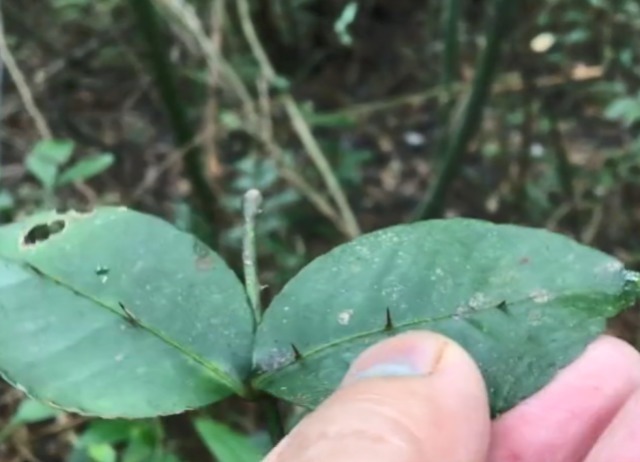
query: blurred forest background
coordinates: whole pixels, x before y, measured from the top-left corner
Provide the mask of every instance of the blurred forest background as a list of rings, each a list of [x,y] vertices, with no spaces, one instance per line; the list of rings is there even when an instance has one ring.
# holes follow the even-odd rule
[[[88,208],[100,204],[117,204],[156,214],[202,237],[239,269],[242,232],[241,196],[249,188],[260,188],[265,199],[258,227],[261,275],[268,299],[307,261],[357,234],[416,219],[461,216],[549,228],[615,255],[632,268],[640,266],[640,37],[640,3],[631,0],[1,0],[0,223],[12,221],[41,208]],[[262,420],[251,405],[231,401],[199,413],[143,422],[99,421],[58,413],[23,398],[20,392],[0,384],[0,462],[255,461],[265,449]],[[637,320],[629,316],[615,323],[616,332],[632,340],[640,329]]]

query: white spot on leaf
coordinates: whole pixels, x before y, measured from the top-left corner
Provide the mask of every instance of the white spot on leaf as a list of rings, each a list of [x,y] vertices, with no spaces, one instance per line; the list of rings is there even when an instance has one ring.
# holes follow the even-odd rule
[[[348,325],[352,316],[354,311],[351,309],[347,310],[345,310],[339,313],[337,319],[339,324],[344,325]]]
[[[488,300],[485,294],[481,293],[474,293],[468,303],[470,308],[474,309],[478,309],[487,304]]]
[[[258,366],[261,371],[268,372],[279,369],[281,367],[287,364],[291,361],[293,355],[293,351],[285,349],[272,348],[269,352],[264,358],[260,360]]]
[[[458,320],[466,316],[469,312],[469,308],[465,306],[458,306],[455,310],[454,319]]]
[[[623,270],[624,268],[622,263],[614,260],[615,261],[609,261],[602,265],[597,268],[597,272],[602,273],[615,273]]]
[[[530,296],[535,303],[546,303],[550,301],[552,297],[550,293],[547,291],[543,289],[538,289],[531,293]]]

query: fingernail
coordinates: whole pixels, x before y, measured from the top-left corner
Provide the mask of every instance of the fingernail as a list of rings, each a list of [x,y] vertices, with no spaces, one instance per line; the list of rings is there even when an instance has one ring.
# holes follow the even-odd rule
[[[413,364],[398,361],[394,362],[377,364],[355,374],[353,378],[357,380],[368,378],[383,377],[392,377],[413,376],[424,375],[424,372]]]
[[[387,340],[370,348],[360,355],[353,363],[343,382],[345,384],[369,378],[388,377],[400,377],[423,376],[430,374],[436,368],[446,344],[441,337],[423,333],[408,333]]]

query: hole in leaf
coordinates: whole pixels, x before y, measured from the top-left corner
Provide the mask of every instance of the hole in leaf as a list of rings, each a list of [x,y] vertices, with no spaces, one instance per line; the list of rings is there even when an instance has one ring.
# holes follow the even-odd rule
[[[56,220],[50,223],[40,224],[33,227],[25,234],[23,241],[24,245],[33,245],[45,241],[50,238],[50,237],[63,231],[66,225],[63,220]]]

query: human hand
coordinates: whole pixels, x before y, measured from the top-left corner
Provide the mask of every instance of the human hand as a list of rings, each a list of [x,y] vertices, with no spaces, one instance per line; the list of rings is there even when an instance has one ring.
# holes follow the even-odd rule
[[[640,462],[640,354],[623,341],[607,336],[600,337],[572,364],[557,374],[553,381],[540,391],[494,421],[490,421],[486,389],[479,370],[468,354],[454,342],[437,334],[425,332],[410,332],[386,340],[364,352],[353,364],[338,390],[304,420],[270,453],[265,462],[594,462]]]

